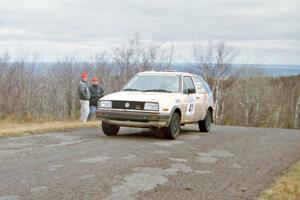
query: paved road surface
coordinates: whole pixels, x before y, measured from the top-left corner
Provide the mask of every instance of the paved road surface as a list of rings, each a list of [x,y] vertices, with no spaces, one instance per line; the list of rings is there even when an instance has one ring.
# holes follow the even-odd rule
[[[215,126],[210,133],[198,133],[196,125],[183,126],[183,132],[177,140],[170,141],[159,138],[159,134],[145,130],[122,128],[120,137],[106,137],[97,129],[82,129],[66,133],[53,133],[17,138],[0,139],[0,200],[31,199],[103,199],[108,200],[137,199],[227,199],[256,199],[259,193],[268,186],[294,163],[300,159],[300,131],[287,130]]]

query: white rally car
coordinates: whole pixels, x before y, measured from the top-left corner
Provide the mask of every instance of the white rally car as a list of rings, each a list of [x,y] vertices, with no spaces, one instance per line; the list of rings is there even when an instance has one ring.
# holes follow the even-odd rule
[[[199,76],[193,74],[181,72],[161,72],[149,71],[136,74],[123,89],[122,91],[110,94],[101,98],[96,115],[102,122],[102,130],[107,135],[117,135],[120,127],[158,128],[162,129],[163,133],[166,138],[175,139],[180,132],[181,125],[192,123],[198,123],[200,131],[207,132],[210,130],[213,119],[213,98],[212,93],[207,83]]]

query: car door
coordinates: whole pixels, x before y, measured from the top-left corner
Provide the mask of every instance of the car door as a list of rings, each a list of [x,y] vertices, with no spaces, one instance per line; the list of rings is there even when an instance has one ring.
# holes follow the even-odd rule
[[[184,101],[185,107],[184,105],[185,110],[183,111],[185,116],[183,121],[187,123],[196,121],[196,117],[195,113],[199,108],[196,101],[197,96],[196,92],[196,88],[194,84],[194,82],[191,76],[183,76],[183,89]]]
[[[202,120],[205,117],[207,108],[208,108],[208,98],[209,100],[207,89],[206,91],[206,87],[204,83],[204,82],[201,77],[197,76],[195,76],[193,77],[195,82],[197,92],[196,90],[197,95],[196,98],[196,103],[198,108],[197,112],[197,116],[198,120]]]

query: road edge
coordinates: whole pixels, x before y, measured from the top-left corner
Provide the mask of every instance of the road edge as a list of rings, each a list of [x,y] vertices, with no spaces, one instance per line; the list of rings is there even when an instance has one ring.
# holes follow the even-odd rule
[[[299,200],[300,198],[300,161],[299,161],[293,165],[292,166],[289,171],[289,172],[282,176],[277,179],[270,187],[270,188],[262,192],[259,197],[258,200],[280,200],[284,199],[293,200]]]

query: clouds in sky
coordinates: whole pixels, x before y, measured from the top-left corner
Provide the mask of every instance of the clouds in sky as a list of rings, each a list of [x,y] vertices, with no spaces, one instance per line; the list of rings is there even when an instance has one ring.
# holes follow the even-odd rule
[[[300,0],[294,0],[177,0],[25,0],[0,0],[0,49],[15,52],[21,50],[41,54],[45,60],[53,60],[60,53],[74,52],[83,58],[93,53],[104,50],[108,50],[131,37],[138,32],[145,40],[152,39],[158,39],[165,42],[167,46],[174,43],[175,49],[175,62],[191,61],[191,51],[194,44],[205,44],[208,40],[217,41],[224,41],[239,50],[240,54],[235,62],[251,63],[300,64]]]

